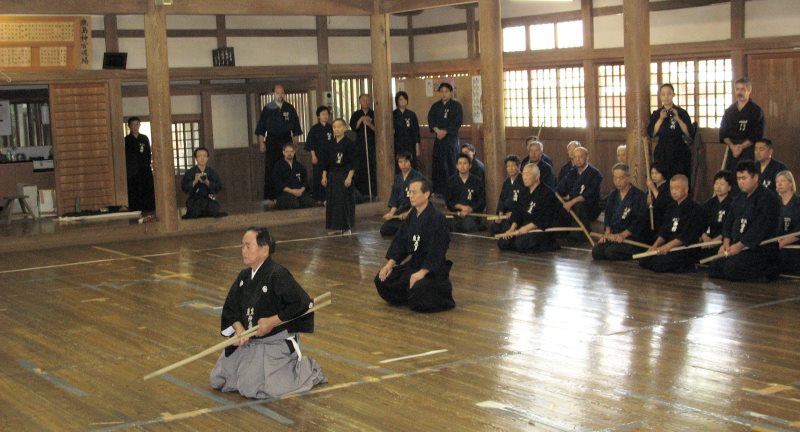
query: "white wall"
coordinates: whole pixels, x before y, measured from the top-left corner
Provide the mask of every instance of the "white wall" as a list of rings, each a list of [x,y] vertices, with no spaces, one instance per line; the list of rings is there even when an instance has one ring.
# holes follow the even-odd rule
[[[117,15],[117,28],[121,30],[121,29],[132,30],[144,30],[144,15]]]
[[[460,31],[430,35],[423,35],[415,36],[414,41],[414,53],[416,62],[459,59],[463,59],[467,57],[468,52],[466,31]]]
[[[650,12],[650,45],[721,40],[730,39],[731,29],[730,13],[731,15],[730,2],[699,7],[655,12]],[[621,27],[618,32],[622,33]]]
[[[270,37],[227,37],[228,46],[234,47],[236,66],[267,66],[290,65],[318,65],[316,37],[294,37],[290,38]]]
[[[426,9],[421,14],[413,16],[412,21],[414,28],[419,28],[439,26],[453,24],[461,24],[466,22],[466,11],[463,9],[459,9],[452,7],[439,7],[441,8]],[[476,12],[476,19],[478,14]]]
[[[335,64],[358,64],[371,63],[371,41],[369,37],[331,37],[329,40],[329,55],[330,63]]]
[[[201,96],[188,95],[186,96],[171,96],[171,110],[172,114],[201,114],[202,110]],[[125,97],[123,100],[123,117],[136,116],[149,116],[149,105],[147,97]]]
[[[501,13],[503,18],[562,12],[581,10],[581,0],[576,0],[553,2],[530,2],[515,0],[501,0]],[[594,7],[598,7],[595,3]]]
[[[215,149],[236,148],[243,148],[249,145],[249,137],[247,121],[247,99],[245,94],[235,94],[233,95],[211,95],[212,122],[213,126],[213,140]]]
[[[128,53],[127,58],[127,69],[142,69],[146,68],[146,59],[144,38],[119,38],[118,41],[120,52],[124,52]],[[102,53],[100,55],[102,59]]]
[[[796,0],[752,0],[745,3],[745,38],[751,38],[777,36],[800,35],[800,2]]]
[[[248,16],[232,15],[226,17],[226,28],[231,29],[316,29],[316,18],[312,16]]]
[[[403,36],[404,37],[391,37],[391,52],[392,62],[397,63],[405,63],[409,62],[409,45],[407,37]]]
[[[594,33],[594,48],[615,48],[624,46],[623,19],[622,14],[610,15],[594,17],[593,21]]]
[[[166,21],[167,29],[184,29],[189,30],[216,29],[216,17],[213,15],[166,15]]]
[[[334,16],[332,17],[328,17],[328,29],[370,29],[370,17],[366,16]]]
[[[213,66],[212,55],[212,50],[217,49],[217,42],[216,38],[205,38],[194,37],[190,38],[168,38],[168,47],[169,67],[173,68],[182,67],[209,67]],[[238,52],[236,52],[236,59],[238,65]]]

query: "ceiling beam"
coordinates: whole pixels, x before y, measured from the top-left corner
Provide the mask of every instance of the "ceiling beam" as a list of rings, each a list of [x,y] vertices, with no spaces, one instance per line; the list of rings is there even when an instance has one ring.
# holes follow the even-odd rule
[[[465,5],[463,4],[477,3],[477,0],[383,0],[380,7],[380,12],[383,14],[394,14],[412,11],[450,6]]]
[[[317,15],[342,16],[370,15],[372,11],[372,2],[368,0],[231,0],[219,1],[173,0],[173,5],[163,7],[166,14],[177,15],[259,15],[282,16],[313,16]],[[0,0],[0,9],[3,14],[87,15],[134,14],[145,14],[149,0]]]

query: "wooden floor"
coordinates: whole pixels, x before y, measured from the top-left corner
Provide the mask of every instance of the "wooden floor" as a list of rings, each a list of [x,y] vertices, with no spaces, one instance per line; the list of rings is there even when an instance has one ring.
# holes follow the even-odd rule
[[[229,285],[242,267],[238,232],[2,254],[0,261],[0,431],[85,430],[456,431],[800,431],[800,281],[788,278],[769,284],[724,283],[709,279],[704,271],[686,275],[658,275],[643,271],[631,263],[593,263],[587,249],[573,248],[536,256],[499,252],[491,239],[453,235],[449,256],[454,262],[455,310],[426,316],[384,304],[377,296],[372,283],[389,242],[378,235],[378,223],[361,219],[354,236],[325,238],[322,227],[281,226],[273,233],[280,240],[276,256],[313,296],[332,290],[334,304],[317,315],[317,332],[303,337],[304,354],[319,360],[330,383],[296,397],[270,401],[253,401],[211,390],[207,378],[216,356],[207,357],[159,378],[143,382],[142,376],[218,342],[219,311]],[[381,363],[385,360],[424,353],[429,355]]]

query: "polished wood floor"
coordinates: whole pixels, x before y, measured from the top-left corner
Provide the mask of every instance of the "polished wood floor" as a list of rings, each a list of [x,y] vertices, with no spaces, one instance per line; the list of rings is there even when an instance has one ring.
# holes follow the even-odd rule
[[[334,304],[317,315],[317,332],[303,337],[304,353],[318,360],[331,383],[295,397],[271,401],[254,401],[210,390],[207,377],[216,357],[207,357],[159,378],[143,381],[141,376],[218,343],[218,313],[230,283],[241,267],[239,232],[0,254],[0,431],[88,430],[453,431],[800,431],[800,281],[786,278],[771,284],[724,283],[709,279],[704,272],[682,275],[658,275],[642,271],[632,263],[593,263],[587,250],[579,247],[536,256],[499,252],[491,239],[453,235],[449,256],[454,262],[456,310],[424,316],[382,303],[371,284],[389,242],[378,235],[379,223],[362,219],[352,237],[325,237],[321,225],[276,227],[274,234],[280,241],[276,256],[313,296],[332,290]]]

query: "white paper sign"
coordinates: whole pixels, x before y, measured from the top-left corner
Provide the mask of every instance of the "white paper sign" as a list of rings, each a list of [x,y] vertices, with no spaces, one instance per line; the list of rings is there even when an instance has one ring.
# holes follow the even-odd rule
[[[483,123],[482,110],[482,95],[481,76],[477,75],[472,77],[472,111],[473,123],[478,124]]]
[[[425,86],[426,96],[428,97],[432,97],[434,92],[433,89],[433,80],[431,79],[426,79],[425,82]]]
[[[3,101],[0,101],[0,135],[7,136],[11,135],[11,126],[10,107],[10,103],[7,99]]]

